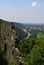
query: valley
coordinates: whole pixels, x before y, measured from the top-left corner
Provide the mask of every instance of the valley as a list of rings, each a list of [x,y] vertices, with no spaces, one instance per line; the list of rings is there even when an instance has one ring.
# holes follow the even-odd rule
[[[0,19],[0,62],[1,60],[0,65],[44,65],[44,25],[41,25],[39,24],[40,25],[36,24],[32,25],[34,24],[27,24],[12,22],[4,21]]]

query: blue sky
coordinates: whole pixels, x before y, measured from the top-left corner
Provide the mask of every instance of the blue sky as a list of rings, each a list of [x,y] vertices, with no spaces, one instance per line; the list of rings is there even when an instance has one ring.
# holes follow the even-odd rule
[[[6,20],[9,21],[13,21],[23,23],[44,23],[44,0],[0,0],[0,19]]]

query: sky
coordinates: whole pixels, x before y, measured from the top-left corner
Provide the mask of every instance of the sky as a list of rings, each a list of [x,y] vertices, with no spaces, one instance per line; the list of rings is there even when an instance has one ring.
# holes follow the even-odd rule
[[[6,20],[9,21],[17,22],[24,23],[44,23],[44,0],[0,0],[0,19]]]

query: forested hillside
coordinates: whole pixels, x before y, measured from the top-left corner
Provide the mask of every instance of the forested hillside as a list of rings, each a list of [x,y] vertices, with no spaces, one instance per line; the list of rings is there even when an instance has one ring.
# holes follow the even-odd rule
[[[23,38],[27,37],[28,34],[26,34],[28,33],[22,30],[25,28],[25,25],[20,23],[12,23],[13,27],[16,31],[17,35],[19,39],[23,39]]]

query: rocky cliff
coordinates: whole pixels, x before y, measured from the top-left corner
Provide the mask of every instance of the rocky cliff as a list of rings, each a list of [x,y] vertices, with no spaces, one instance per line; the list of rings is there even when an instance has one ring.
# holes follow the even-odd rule
[[[15,64],[18,65],[22,64],[20,58],[19,53],[20,55],[18,48],[16,47],[17,43],[15,42],[19,42],[18,41],[17,37],[16,32],[12,26],[12,24],[8,22],[4,21],[0,19],[0,46],[3,51],[4,49],[4,51],[6,54],[7,58],[13,61],[14,61]]]

